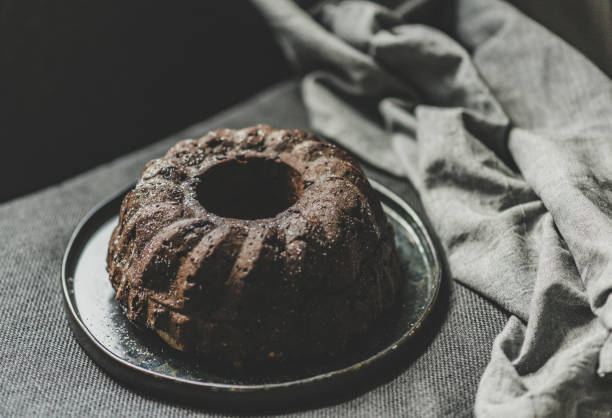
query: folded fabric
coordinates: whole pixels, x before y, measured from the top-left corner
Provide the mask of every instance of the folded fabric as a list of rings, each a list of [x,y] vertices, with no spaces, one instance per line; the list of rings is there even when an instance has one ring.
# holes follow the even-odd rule
[[[612,94],[612,82],[599,69],[563,41],[509,5],[497,0],[459,0],[452,2],[413,0],[376,2],[364,1],[325,2],[307,12],[289,0],[254,0],[275,30],[288,57],[305,74],[301,89],[312,127],[376,166],[398,176],[406,176],[416,187],[449,259],[452,278],[483,294],[513,315],[497,338],[476,396],[475,413],[480,416],[595,416],[612,414],[612,386],[604,377],[612,372]]]

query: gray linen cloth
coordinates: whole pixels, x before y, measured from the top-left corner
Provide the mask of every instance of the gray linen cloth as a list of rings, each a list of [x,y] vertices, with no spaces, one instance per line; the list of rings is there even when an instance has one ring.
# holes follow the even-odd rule
[[[612,386],[604,378],[612,368],[612,82],[597,67],[563,41],[509,5],[497,0],[460,0],[444,3],[426,0],[373,2],[365,1],[324,2],[307,12],[289,0],[254,0],[274,29],[287,56],[305,75],[301,89],[312,127],[381,169],[410,180],[418,189],[426,210],[444,246],[453,278],[488,298],[513,315],[497,337],[476,395],[475,414],[481,416],[612,416]]]

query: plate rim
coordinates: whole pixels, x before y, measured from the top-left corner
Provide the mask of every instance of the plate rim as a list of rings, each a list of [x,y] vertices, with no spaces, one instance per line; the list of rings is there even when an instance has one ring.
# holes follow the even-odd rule
[[[79,242],[83,234],[88,235],[83,230],[91,223],[96,215],[112,202],[129,191],[136,184],[132,182],[103,199],[85,214],[74,229],[63,255],[60,278],[65,308],[71,320],[75,337],[86,353],[106,372],[115,377],[122,377],[104,367],[98,359],[98,355],[106,356],[118,366],[153,379],[158,384],[165,382],[175,385],[187,386],[198,390],[218,393],[249,394],[264,392],[269,394],[275,391],[307,386],[352,374],[383,360],[409,340],[428,318],[438,298],[442,281],[442,267],[437,249],[427,227],[414,209],[402,198],[382,184],[368,177],[368,179],[374,190],[382,194],[408,214],[413,224],[417,227],[420,238],[425,240],[433,263],[433,293],[424,309],[422,316],[416,321],[414,325],[397,339],[375,354],[348,366],[304,378],[277,383],[251,384],[245,385],[198,381],[168,375],[143,368],[120,357],[100,342],[83,321],[73,301],[68,288],[69,275],[67,273],[75,252],[80,253]],[[77,335],[77,331],[87,338],[85,342]],[[98,352],[94,354],[90,350],[91,346]]]

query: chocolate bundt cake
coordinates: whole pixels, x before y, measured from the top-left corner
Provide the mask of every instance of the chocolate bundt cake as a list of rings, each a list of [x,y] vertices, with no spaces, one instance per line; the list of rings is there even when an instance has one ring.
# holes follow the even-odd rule
[[[301,130],[275,130],[268,126],[260,125],[240,130],[220,129],[197,140],[184,140],[172,147],[164,157],[148,163],[137,185],[125,197],[121,205],[119,222],[111,236],[107,259],[107,269],[118,301],[124,308],[129,320],[156,331],[163,340],[175,349],[194,352],[235,363],[332,355],[342,352],[352,338],[364,332],[393,302],[400,285],[399,264],[394,245],[394,235],[374,191],[354,159],[341,149]]]

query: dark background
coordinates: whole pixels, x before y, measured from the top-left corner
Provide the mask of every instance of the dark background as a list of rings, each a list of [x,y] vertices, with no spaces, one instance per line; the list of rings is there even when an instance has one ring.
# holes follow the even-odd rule
[[[129,151],[160,139],[235,103],[290,75],[291,71],[261,16],[247,0],[104,0],[0,0],[0,202],[22,195],[72,176]],[[509,0],[522,10],[575,46],[612,77],[612,4],[609,0]]]
[[[162,1],[0,0],[0,159],[0,202],[54,183],[159,139],[253,94],[274,82],[289,76],[290,70],[264,21],[248,1],[237,0],[221,1],[198,0]]]

